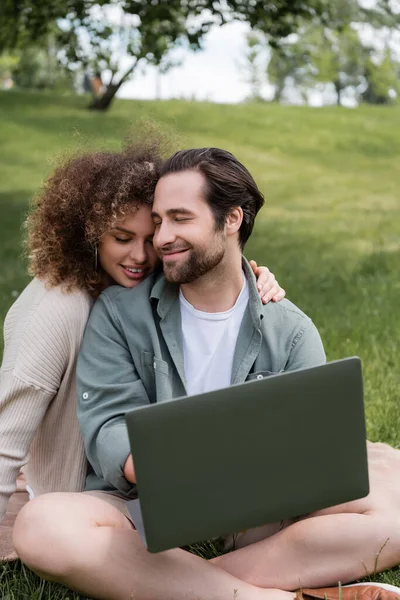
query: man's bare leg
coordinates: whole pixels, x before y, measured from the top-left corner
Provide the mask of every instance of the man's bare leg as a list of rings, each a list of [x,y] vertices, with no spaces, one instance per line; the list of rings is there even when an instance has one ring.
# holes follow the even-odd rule
[[[349,582],[396,565],[400,563],[400,451],[383,444],[368,444],[371,493],[366,498],[317,512],[268,538],[212,560],[212,562],[238,578],[257,586],[293,590],[303,587],[314,588]]]
[[[338,581],[346,583],[400,563],[400,536],[391,537],[392,531],[388,523],[367,515],[341,514],[321,516],[300,521],[271,537],[212,560],[213,563],[235,576],[254,585],[262,587],[276,587],[287,590],[295,590],[301,588],[316,588],[336,585]]]
[[[23,562],[44,578],[54,580],[89,596],[105,600],[293,600],[294,594],[279,590],[261,589],[242,581],[207,561],[179,549],[151,555],[144,547],[139,537],[126,518],[113,506],[96,497],[83,494],[47,494],[29,503],[20,513],[14,529],[14,545]]]

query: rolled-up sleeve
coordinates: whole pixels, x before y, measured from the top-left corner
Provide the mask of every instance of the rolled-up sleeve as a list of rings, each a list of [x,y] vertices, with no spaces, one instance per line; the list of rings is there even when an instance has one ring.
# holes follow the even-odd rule
[[[78,416],[88,459],[97,475],[126,495],[135,494],[135,487],[124,478],[123,468],[130,451],[130,446],[124,415],[133,408],[149,404],[147,393],[138,375],[124,334],[108,297],[104,293],[94,305],[87,325],[78,359],[77,370]]]

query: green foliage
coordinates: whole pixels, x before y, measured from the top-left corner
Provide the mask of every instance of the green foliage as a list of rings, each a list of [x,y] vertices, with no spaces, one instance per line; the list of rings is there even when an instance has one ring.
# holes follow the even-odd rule
[[[262,100],[261,90],[265,77],[264,55],[266,50],[264,37],[257,33],[251,32],[246,36],[247,46],[243,59],[239,64],[240,71],[242,72],[245,81],[250,84],[250,88],[251,90],[249,99],[253,101]]]
[[[267,69],[269,81],[275,85],[275,100],[280,101],[282,100],[287,82],[290,79],[293,84],[304,93],[307,88],[312,83],[312,56],[306,36],[301,31],[296,41],[289,40],[283,41],[275,48],[271,50],[271,56]]]
[[[0,52],[18,47],[24,47],[28,45],[40,43],[53,28],[56,20],[71,14],[82,16],[83,12],[95,3],[90,0],[51,0],[51,3],[47,0],[3,0],[0,4]]]
[[[18,65],[19,61],[19,57],[15,54],[7,53],[3,53],[5,54],[0,55],[0,80],[6,77],[10,77],[12,73]]]
[[[50,3],[45,0],[3,0],[1,14],[3,26],[0,41],[0,49],[13,47],[22,40],[32,43],[44,37],[57,19],[66,18],[79,21],[82,25],[87,25],[94,5],[106,6],[118,4],[125,14],[138,16],[140,23],[140,32],[144,34],[144,47],[152,47],[158,36],[177,39],[183,32],[189,44],[198,47],[202,37],[216,21],[221,24],[236,18],[249,22],[251,26],[265,32],[271,40],[287,35],[295,29],[298,18],[326,18],[326,9],[328,5],[325,0],[277,0],[270,2],[259,0],[228,0],[224,1],[206,0],[191,0],[184,2],[180,0],[154,0],[150,3],[146,0],[125,0],[117,2],[113,0],[100,0],[96,3],[92,0],[54,0]],[[189,17],[191,22],[187,23]]]
[[[176,11],[172,5],[165,8],[165,17],[161,18],[162,14],[155,14],[151,19],[148,13],[142,15],[140,20],[135,21],[132,17],[139,17],[137,13],[131,13],[133,3],[127,3],[124,7],[126,11],[125,17],[122,11],[119,24],[109,18],[108,9],[113,6],[120,7],[121,3],[111,2],[98,7],[94,10],[86,13],[81,17],[75,15],[62,23],[62,27],[58,32],[58,42],[63,49],[62,61],[66,66],[89,68],[92,72],[109,69],[114,77],[118,73],[118,81],[123,82],[131,73],[139,61],[159,65],[163,62],[163,71],[167,69],[166,55],[178,44],[183,41],[187,33],[184,13]],[[132,57],[132,63],[125,73],[119,73],[119,62],[122,52]],[[193,40],[193,46],[198,47],[199,39]]]
[[[291,37],[281,40],[278,47],[272,49],[271,59],[268,65],[268,75],[270,80],[276,87],[275,98],[281,100],[288,79],[303,92],[303,96],[318,83],[333,83],[337,94],[337,104],[341,103],[342,91],[353,87],[359,99],[376,104],[393,102],[393,95],[399,91],[399,63],[387,48],[383,57],[377,59],[375,48],[363,45],[355,28],[350,23],[337,29],[332,29],[313,23],[303,23],[295,39]],[[361,89],[366,86],[366,90],[361,93]]]
[[[62,65],[75,69],[89,69],[93,72],[108,68],[112,74],[112,78],[102,98],[92,103],[92,108],[106,109],[120,86],[132,75],[138,64],[152,64],[160,67],[160,72],[165,72],[174,64],[169,57],[170,51],[182,43],[193,49],[200,48],[203,37],[214,23],[222,24],[233,19],[240,19],[249,23],[253,29],[263,32],[271,46],[278,47],[280,39],[296,32],[303,22],[312,22],[341,31],[351,18],[357,4],[355,0],[336,0],[332,2],[325,0],[251,0],[187,0],[183,2],[179,0],[151,0],[100,0],[96,3],[92,0],[4,0],[1,10],[2,27],[0,34],[0,51],[17,46],[35,45],[54,29],[57,19],[60,26],[57,30],[57,42],[63,49],[61,56]],[[112,23],[106,16],[108,7],[118,7],[127,18],[134,17],[136,23],[118,24]],[[118,61],[121,49],[132,57],[132,64],[123,72],[119,72]],[[253,96],[258,94],[259,83],[253,68],[252,75]],[[282,61],[281,56],[274,70],[276,79],[282,82],[282,75],[277,75]],[[387,0],[380,0],[384,5]]]
[[[190,44],[198,45],[199,40],[208,30],[211,24],[216,21],[221,24],[235,18],[250,22],[251,27],[265,32],[271,40],[276,40],[289,34],[295,30],[298,18],[307,19],[317,17],[325,20],[330,17],[329,4],[326,0],[276,0],[272,2],[263,0],[225,0],[188,0],[184,2],[180,0],[154,0],[150,3],[146,0],[123,0],[118,3],[126,14],[137,15],[143,28],[148,30],[153,24],[156,32],[160,25],[163,27],[168,23],[171,32],[176,21],[178,26],[181,18],[195,17],[190,26],[185,27],[187,38]],[[56,19],[68,17],[82,19],[88,16],[93,6],[112,4],[113,0],[98,0],[51,0],[2,0],[0,14],[2,25],[0,32],[0,50],[13,47],[22,40],[32,43],[44,37]]]
[[[365,77],[367,85],[366,89],[362,94],[363,101],[373,104],[388,104],[394,102],[394,98],[393,93],[400,95],[400,82],[399,77],[400,71],[400,67],[399,63],[394,61],[388,48],[386,49],[383,60],[378,65],[369,58],[365,67]]]
[[[18,65],[13,71],[13,77],[16,85],[23,88],[44,89],[47,87],[47,79],[49,71],[47,67],[47,52],[42,48],[36,48],[31,46],[22,51]]]
[[[51,48],[47,48],[34,46],[29,46],[18,51],[18,62],[12,70],[13,80],[18,87],[32,89],[60,89],[72,89],[73,83],[72,78],[70,73],[61,67],[56,58],[55,53]]]
[[[340,105],[341,92],[349,86],[356,87],[362,84],[364,72],[366,55],[367,53],[360,40],[356,31],[349,26],[345,26],[339,31],[327,31],[320,30],[316,32],[319,43],[314,46],[311,56],[315,70],[315,80],[324,83],[333,82],[337,93],[337,101]]]
[[[351,86],[358,94],[367,81],[368,87],[363,96],[366,101],[377,102],[381,97],[388,99],[389,90],[397,90],[395,83],[397,66],[393,57],[387,56],[382,60],[370,60],[375,52],[373,47],[363,46],[356,29],[367,23],[378,31],[385,27],[387,31],[395,31],[400,21],[400,13],[396,13],[390,0],[378,0],[373,8],[366,9],[356,0],[331,0],[322,3],[323,7],[319,15],[308,19],[298,19],[297,24],[297,35],[283,38],[272,47],[272,54],[268,69],[269,80],[276,85],[276,100],[281,99],[286,85],[289,80],[306,96],[308,90],[320,83],[333,83],[337,93],[337,101],[340,105],[342,92]],[[380,92],[376,91],[379,84]]]

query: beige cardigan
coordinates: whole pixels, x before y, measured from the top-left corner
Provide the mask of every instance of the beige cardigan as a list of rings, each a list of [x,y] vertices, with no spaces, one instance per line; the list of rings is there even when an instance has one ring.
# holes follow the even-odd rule
[[[18,298],[7,314],[4,326],[5,349],[0,374],[0,522],[4,515],[9,498],[16,488],[16,478],[22,466],[26,464],[25,472],[28,483],[35,495],[56,491],[81,491],[84,486],[86,471],[86,459],[76,415],[76,398],[75,375],[76,360],[83,333],[92,303],[89,295],[81,291],[66,293],[58,287],[48,289],[42,281],[34,278]]]

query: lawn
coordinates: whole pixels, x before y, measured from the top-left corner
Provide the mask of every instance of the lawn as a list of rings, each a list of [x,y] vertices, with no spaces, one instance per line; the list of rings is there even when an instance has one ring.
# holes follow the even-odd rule
[[[131,123],[143,116],[150,117],[179,132],[184,146],[216,145],[230,150],[249,167],[265,195],[266,202],[246,251],[247,256],[269,266],[287,290],[288,297],[312,317],[322,335],[329,360],[358,354],[363,361],[368,437],[400,446],[400,411],[398,359],[400,344],[400,260],[400,171],[398,164],[400,149],[400,112],[399,108],[365,107],[351,110],[334,107],[319,109],[270,105],[227,106],[177,101],[157,102],[117,101],[108,114],[98,114],[84,110],[86,99],[0,91],[0,261],[0,321],[28,280],[21,256],[22,223],[29,201],[45,176],[51,172],[56,155],[79,144],[117,148]],[[20,575],[18,566],[11,569],[0,567],[0,591],[12,598],[63,598],[60,591],[52,593]],[[384,575],[387,581],[400,585],[400,575],[394,571]]]

